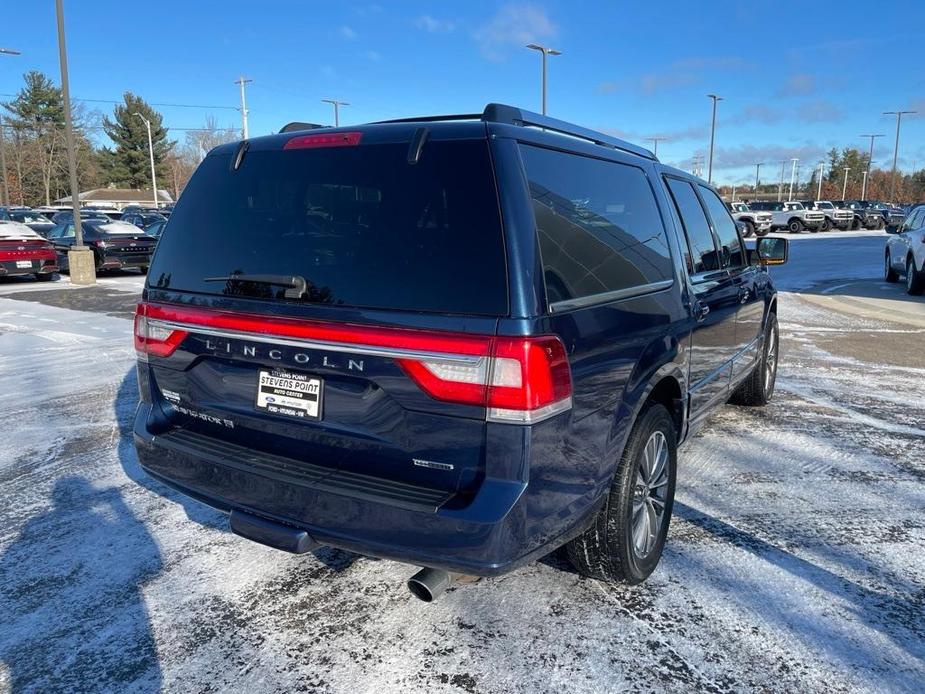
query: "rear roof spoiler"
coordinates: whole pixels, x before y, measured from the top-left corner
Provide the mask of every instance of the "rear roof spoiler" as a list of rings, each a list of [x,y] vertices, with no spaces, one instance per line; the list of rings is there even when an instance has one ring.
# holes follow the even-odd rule
[[[278,133],[284,133],[298,131],[318,129],[320,128],[329,127],[318,124],[303,122],[290,122],[283,127]]]

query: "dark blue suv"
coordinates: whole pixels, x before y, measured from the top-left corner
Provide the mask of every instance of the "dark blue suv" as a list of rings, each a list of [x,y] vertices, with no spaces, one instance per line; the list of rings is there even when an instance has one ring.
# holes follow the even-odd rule
[[[322,544],[426,567],[409,584],[417,596],[431,600],[457,573],[488,576],[505,572],[563,546],[581,573],[604,580],[643,581],[659,561],[671,514],[678,447],[723,402],[764,405],[774,390],[778,351],[777,298],[764,264],[786,261],[787,240],[766,237],[749,251],[718,194],[703,181],[659,163],[649,151],[605,135],[507,106],[491,104],[479,115],[425,118],[282,134],[219,146],[206,157],[189,183],[155,252],[135,324],[141,398],[133,428],[138,455],[148,473],[190,496],[229,512],[234,532],[281,549],[302,553]]]

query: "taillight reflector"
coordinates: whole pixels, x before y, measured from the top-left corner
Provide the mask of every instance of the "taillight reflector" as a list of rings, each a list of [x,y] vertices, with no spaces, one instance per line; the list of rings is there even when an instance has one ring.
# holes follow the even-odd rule
[[[283,148],[284,150],[299,149],[322,148],[349,146],[355,146],[360,143],[362,136],[362,132],[343,132],[339,133],[321,134],[299,136],[293,137],[286,142]]]

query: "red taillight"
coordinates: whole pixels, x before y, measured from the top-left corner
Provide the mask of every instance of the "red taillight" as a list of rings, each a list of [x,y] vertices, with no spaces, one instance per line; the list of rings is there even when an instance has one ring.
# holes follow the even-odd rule
[[[139,304],[136,310],[134,322],[134,345],[137,353],[141,356],[153,355],[160,357],[167,357],[173,354],[182,341],[187,336],[188,332],[150,323],[146,314],[148,305],[144,304]]]
[[[362,132],[342,132],[337,133],[297,136],[292,138],[286,142],[283,148],[284,150],[297,149],[322,148],[349,146],[354,146],[359,144],[362,137]]]
[[[496,421],[533,422],[570,408],[572,389],[569,364],[563,343],[557,336],[520,337],[497,337],[492,339],[489,353],[473,363],[460,363],[437,359],[399,359],[399,363],[413,380],[432,397],[439,400],[488,407],[488,418]]]
[[[369,326],[274,317],[156,304],[139,304],[135,323],[135,345],[140,354],[169,356],[196,325],[245,337],[249,334],[298,339],[317,344],[319,348],[345,346],[393,357],[406,374],[427,394],[438,400],[488,408],[488,418],[495,421],[531,423],[571,408],[572,389],[570,369],[564,345],[557,336],[519,337],[498,337],[438,331]]]

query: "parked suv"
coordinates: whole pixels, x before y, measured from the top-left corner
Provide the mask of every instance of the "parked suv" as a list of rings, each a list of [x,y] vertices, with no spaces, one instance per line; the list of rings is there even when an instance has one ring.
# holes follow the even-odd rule
[[[786,229],[792,233],[798,233],[805,229],[815,233],[821,229],[825,220],[825,215],[821,212],[807,210],[800,202],[753,202],[748,205],[753,210],[768,211],[772,213],[771,230]]]
[[[662,553],[672,508],[679,446],[724,402],[764,405],[773,394],[778,358],[777,298],[763,263],[785,261],[787,241],[765,237],[749,252],[717,192],[700,179],[662,164],[647,150],[615,138],[511,107],[492,104],[479,116],[441,117],[284,133],[218,146],[207,155],[188,184],[159,242],[135,320],[140,399],[133,430],[140,463],[151,475],[199,500],[228,512],[235,533],[295,553],[326,545],[424,566],[408,585],[418,598],[433,599],[456,573],[491,576],[508,571],[564,545],[580,572],[604,580],[642,581],[653,571]]]
[[[854,216],[854,220],[851,229],[879,229],[883,228],[884,222],[883,216],[879,210],[866,201],[839,200],[837,201],[832,201],[836,208],[851,210]]]
[[[749,205],[743,202],[734,202],[726,204],[734,220],[741,222],[745,225],[745,231],[744,236],[748,237],[755,236],[765,236],[770,232],[772,217],[771,212],[763,212],[751,209]]]
[[[834,228],[841,230],[846,230],[851,228],[854,218],[854,213],[850,210],[837,208],[831,201],[815,200],[805,200],[799,202],[808,210],[812,210],[824,213],[824,221],[820,231],[828,231]]]
[[[907,293],[911,295],[921,295],[925,290],[925,205],[918,205],[911,209],[898,230],[890,232],[892,236],[888,239],[885,254],[884,276],[886,281],[892,283],[898,282],[901,274],[905,276]]]

